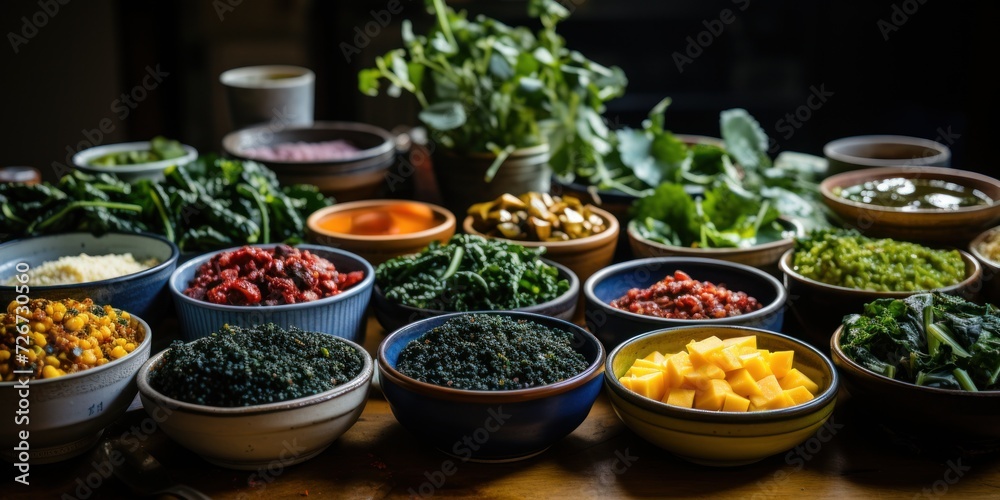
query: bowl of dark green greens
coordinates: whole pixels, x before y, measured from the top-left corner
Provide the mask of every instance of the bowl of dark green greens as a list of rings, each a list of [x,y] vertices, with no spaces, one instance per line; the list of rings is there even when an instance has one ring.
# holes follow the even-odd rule
[[[158,135],[149,141],[134,142],[95,146],[76,153],[72,158],[74,166],[78,169],[91,174],[104,173],[111,173],[126,181],[134,181],[142,179],[163,180],[164,176],[163,172],[167,167],[185,165],[198,158],[198,151],[193,147]]]
[[[421,320],[392,333],[378,346],[377,359],[381,389],[399,423],[432,447],[461,460],[496,462],[519,460],[539,454],[572,432],[585,420],[601,390],[603,366],[606,354],[598,339],[578,325],[546,316],[517,312],[492,312],[488,313],[454,313]]]
[[[920,293],[901,299],[880,299],[868,303],[845,318],[830,340],[832,360],[842,375],[852,403],[856,401],[862,411],[869,413],[889,430],[918,441],[983,450],[1000,445],[1000,428],[995,424],[1000,411],[1000,312],[996,306],[973,303],[953,295],[938,293]]]
[[[433,242],[419,253],[390,259],[377,267],[372,301],[376,318],[386,331],[390,332],[415,321],[452,312],[513,310],[541,314],[567,320],[572,319],[576,311],[580,283],[576,275],[567,267],[543,258],[545,248],[529,248],[512,242],[473,235],[460,234],[452,237],[447,244]]]

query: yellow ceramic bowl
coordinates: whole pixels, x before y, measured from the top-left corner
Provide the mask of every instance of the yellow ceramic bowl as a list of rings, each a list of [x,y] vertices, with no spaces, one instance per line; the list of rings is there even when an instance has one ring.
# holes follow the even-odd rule
[[[631,339],[618,346],[608,356],[605,367],[604,381],[613,408],[624,423],[642,438],[682,458],[695,463],[714,466],[736,466],[755,462],[798,446],[817,434],[817,439],[824,439],[817,432],[826,424],[834,409],[839,383],[837,373],[831,361],[816,349],[801,341],[782,334],[752,328],[719,326],[715,327],[682,327],[654,331]],[[625,388],[619,381],[636,359],[644,357],[656,349],[665,354],[682,351],[691,340],[701,340],[714,335],[722,339],[756,334],[758,348],[772,350],[794,350],[794,366],[820,385],[820,390],[814,399],[806,403],[783,409],[748,412],[726,412],[684,408],[670,405],[642,396]]]
[[[416,253],[434,241],[445,243],[453,236],[456,230],[456,218],[450,211],[437,205],[411,200],[376,199],[341,203],[320,209],[309,216],[307,220],[308,238],[310,242],[342,249],[359,255],[374,266],[394,257]],[[382,235],[360,235],[328,231],[322,227],[321,221],[335,213],[359,209],[374,209],[382,208],[396,204],[414,204],[421,205],[433,212],[436,224],[431,228],[413,233]]]

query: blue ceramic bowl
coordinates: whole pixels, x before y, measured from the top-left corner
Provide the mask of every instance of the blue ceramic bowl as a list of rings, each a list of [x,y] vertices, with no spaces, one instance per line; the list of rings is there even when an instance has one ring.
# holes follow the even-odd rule
[[[607,349],[612,349],[626,340],[643,333],[666,328],[685,326],[719,326],[723,325],[742,326],[778,332],[782,328],[787,297],[786,290],[778,280],[766,272],[746,265],[714,259],[683,257],[659,257],[627,261],[611,266],[594,274],[584,285],[586,322],[588,329],[598,337]],[[667,276],[673,274],[676,269],[686,272],[692,279],[726,285],[729,290],[742,291],[755,298],[764,306],[760,309],[750,313],[726,318],[698,320],[670,319],[642,315],[611,307],[609,302],[624,295],[632,288],[647,288]]]
[[[540,453],[575,430],[585,419],[601,390],[603,366],[606,354],[604,348],[594,336],[582,328],[565,321],[535,314],[519,312],[491,312],[486,314],[507,316],[570,332],[574,335],[574,348],[586,358],[589,366],[578,375],[556,383],[527,389],[500,391],[461,390],[418,381],[399,372],[395,369],[400,353],[408,343],[450,319],[472,313],[455,313],[424,319],[394,332],[383,340],[377,352],[377,359],[381,388],[395,417],[401,425],[437,449],[464,461],[497,462],[520,460]]]
[[[373,295],[373,310],[378,321],[385,331],[391,332],[416,321],[449,313],[449,311],[411,307],[393,302],[386,298],[381,288],[375,285]],[[515,311],[539,314],[568,321],[572,320],[576,312],[579,300],[580,282],[575,273],[566,266],[547,259],[542,259],[542,261],[557,268],[559,272],[559,279],[566,279],[569,283],[569,288],[566,292],[552,300],[539,304],[515,309]]]
[[[170,308],[170,297],[166,289],[168,278],[175,269],[179,254],[177,246],[162,236],[149,234],[111,233],[98,237],[88,233],[63,233],[14,240],[0,245],[0,283],[18,273],[18,264],[25,263],[32,268],[61,257],[81,254],[98,255],[130,253],[138,260],[156,258],[161,264],[140,272],[116,278],[80,284],[41,286],[32,286],[30,281],[27,296],[32,299],[43,298],[54,300],[69,298],[79,300],[90,298],[97,304],[107,304],[154,323]],[[18,296],[18,290],[13,286],[0,286],[0,300],[4,307]]]
[[[283,328],[295,326],[303,330],[327,333],[353,341],[358,341],[365,332],[366,313],[374,281],[374,269],[368,262],[355,254],[329,247],[303,244],[295,248],[306,250],[333,263],[338,272],[364,271],[364,279],[340,294],[308,302],[270,306],[237,306],[216,304],[186,296],[183,292],[194,278],[199,267],[220,252],[237,250],[241,246],[208,253],[189,260],[178,267],[169,280],[169,288],[175,304],[183,338],[188,341],[200,338],[217,331],[224,324],[242,327],[251,327],[266,323],[274,323]],[[252,245],[261,248],[275,248],[277,244]]]

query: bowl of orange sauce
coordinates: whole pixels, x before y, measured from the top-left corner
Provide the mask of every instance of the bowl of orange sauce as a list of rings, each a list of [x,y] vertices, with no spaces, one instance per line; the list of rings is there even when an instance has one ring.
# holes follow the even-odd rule
[[[323,208],[311,214],[307,219],[308,237],[311,242],[342,249],[359,255],[375,266],[393,257],[418,252],[432,241],[447,242],[456,231],[456,218],[450,211],[437,205],[412,200],[374,199],[338,204]]]

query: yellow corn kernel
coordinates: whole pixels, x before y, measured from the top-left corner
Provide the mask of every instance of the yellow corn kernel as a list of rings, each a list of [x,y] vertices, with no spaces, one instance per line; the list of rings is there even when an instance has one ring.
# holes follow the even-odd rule
[[[114,340],[115,344],[119,346],[124,346],[127,342],[127,340],[123,338],[118,338]]]
[[[33,336],[34,345],[38,346],[43,347],[47,345],[47,341],[46,336],[42,333],[38,333],[36,332]]]
[[[0,362],[5,361],[9,359],[11,355],[10,351],[4,350],[0,352]]]
[[[49,365],[57,367],[61,364],[60,360],[57,357],[50,355],[44,358],[46,365]]]
[[[32,362],[36,361],[37,357],[36,353],[34,351],[29,349],[25,354],[29,361]]]
[[[47,316],[51,316],[54,312],[54,307],[52,303],[49,303],[45,305],[44,310]]]
[[[54,378],[59,376],[59,372],[54,366],[50,365],[46,365],[42,370],[42,378]]]
[[[127,353],[123,347],[121,346],[117,346],[111,351],[110,355],[112,358],[117,359],[127,355]]]
[[[0,365],[0,375],[13,375],[12,372],[11,365],[9,364],[2,364],[4,365]]]
[[[41,321],[31,322],[31,329],[36,332],[43,333],[47,332],[47,325],[43,322]]]
[[[104,364],[108,363],[109,361],[108,359],[101,357],[103,358],[99,358],[97,362],[97,366],[101,366]]]
[[[92,350],[88,349],[89,350],[85,350],[81,356],[81,360],[84,364],[93,366],[97,364],[97,357]]]
[[[100,346],[100,342],[96,337],[92,336],[91,336],[87,338],[88,343],[90,344],[91,348],[95,348],[99,346]]]
[[[87,350],[85,349],[89,349],[92,347],[89,341],[88,341],[84,339],[78,341],[78,346],[82,349]]]
[[[133,352],[136,346],[134,343],[129,342],[124,345],[124,349],[129,353]]]
[[[65,320],[63,325],[66,331],[72,333],[80,331],[86,324],[85,316],[81,315],[77,315]]]

